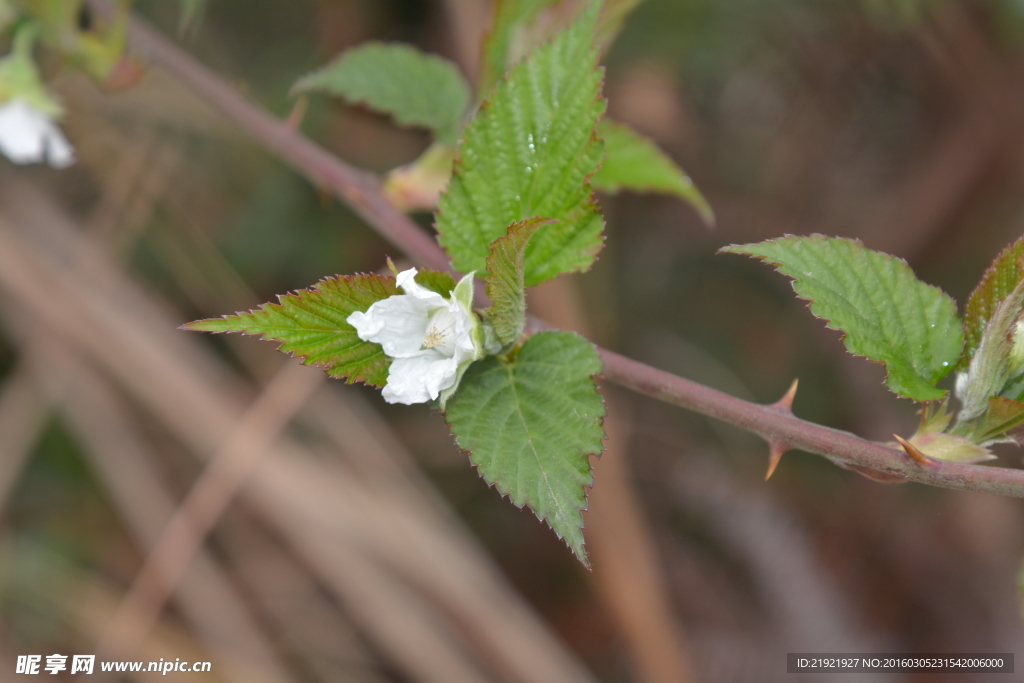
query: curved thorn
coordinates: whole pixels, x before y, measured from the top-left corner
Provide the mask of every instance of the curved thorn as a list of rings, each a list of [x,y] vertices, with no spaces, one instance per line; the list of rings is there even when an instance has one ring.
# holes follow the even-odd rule
[[[921,465],[929,467],[934,467],[935,465],[930,458],[909,442],[898,435],[894,435],[894,437],[900,444],[910,457]]]
[[[792,406],[798,386],[799,381],[797,377],[792,383],[790,387],[784,395],[784,396],[774,403],[769,405],[768,408],[781,412],[792,415]]]
[[[789,448],[788,444],[778,439],[769,439],[769,458],[767,470],[765,477],[765,481],[770,479],[779,463],[782,456]]]

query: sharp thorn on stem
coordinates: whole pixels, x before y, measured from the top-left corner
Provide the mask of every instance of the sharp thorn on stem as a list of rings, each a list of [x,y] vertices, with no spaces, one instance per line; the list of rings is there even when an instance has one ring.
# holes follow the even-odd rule
[[[765,477],[765,481],[770,479],[779,463],[783,454],[790,448],[789,444],[777,438],[768,438],[769,450],[769,458],[768,465]]]
[[[920,465],[928,467],[934,467],[935,465],[933,461],[916,447],[908,441],[897,435],[893,436],[900,444],[909,456]]]
[[[792,406],[798,386],[798,379],[794,379],[790,387],[784,395],[784,396],[774,403],[767,406],[769,408],[777,412],[792,415]]]

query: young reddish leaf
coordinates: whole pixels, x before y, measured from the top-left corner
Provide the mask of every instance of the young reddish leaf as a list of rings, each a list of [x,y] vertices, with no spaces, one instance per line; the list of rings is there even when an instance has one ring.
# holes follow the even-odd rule
[[[491,252],[486,261],[488,272],[485,278],[487,294],[493,305],[486,313],[501,344],[511,344],[522,334],[525,323],[525,294],[524,267],[525,253],[530,239],[540,226],[551,221],[547,219],[534,218],[510,225],[506,235],[495,240],[491,245]]]
[[[1011,293],[1024,276],[1024,263],[1024,236],[1002,250],[985,272],[980,281],[968,299],[964,315],[965,347],[957,368],[962,369],[968,366],[981,341],[986,326],[997,304]]]
[[[957,396],[962,404],[957,420],[962,423],[978,417],[988,410],[988,398],[1014,391],[1012,380],[1020,374],[1020,361],[1016,340],[1016,328],[1021,309],[1024,304],[1024,280],[1020,280],[1009,294],[995,303],[976,349],[966,370],[957,377]],[[1017,399],[1018,395],[1011,393],[1009,397]]]

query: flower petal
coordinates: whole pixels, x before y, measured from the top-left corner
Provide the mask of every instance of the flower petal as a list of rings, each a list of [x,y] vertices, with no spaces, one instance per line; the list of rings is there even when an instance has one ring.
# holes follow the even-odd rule
[[[365,313],[358,312],[352,313],[346,321],[355,328],[361,340],[381,344],[386,355],[395,358],[411,357],[419,354],[428,322],[429,312],[424,301],[408,295],[395,295],[374,303]]]
[[[75,159],[73,149],[58,127],[46,115],[18,98],[12,100],[0,108],[0,151],[13,162],[19,164],[37,163],[46,160],[55,168],[63,168],[73,163]]]
[[[449,311],[455,318],[455,327],[454,356],[460,364],[465,360],[478,358],[480,354],[472,335],[472,329],[477,322],[473,313],[467,312],[464,306],[457,300],[453,300],[449,306]]]
[[[42,161],[44,149],[43,140],[43,132],[40,125],[40,115],[18,98],[0,108],[0,151],[16,164],[24,164]]]
[[[387,383],[383,390],[382,395],[387,402],[409,404],[420,403],[437,398],[441,391],[454,384],[458,370],[458,363],[455,358],[445,357],[432,350],[426,350],[420,356],[405,358],[398,358],[393,361],[390,368]]]
[[[406,294],[421,300],[432,309],[446,306],[448,302],[443,296],[419,284],[414,279],[418,272],[416,268],[411,268],[402,272],[397,275],[397,285],[403,289]]]
[[[49,122],[49,129],[46,139],[47,154],[46,155],[48,164],[52,167],[58,169],[63,169],[75,163],[76,159],[73,146],[67,140],[60,129],[56,124]]]

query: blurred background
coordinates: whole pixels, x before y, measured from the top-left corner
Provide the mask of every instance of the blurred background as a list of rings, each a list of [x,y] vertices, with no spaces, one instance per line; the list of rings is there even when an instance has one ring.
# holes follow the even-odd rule
[[[1024,637],[1017,584],[1024,552],[1024,505],[1018,500],[870,481],[816,457],[791,451],[765,484],[766,445],[749,434],[607,385],[609,448],[596,465],[586,532],[594,571],[586,571],[547,527],[488,488],[455,446],[440,416],[426,408],[385,405],[375,390],[329,381],[256,340],[177,332],[183,322],[249,308],[332,274],[376,270],[398,253],[343,206],[287,167],[158,68],[124,91],[104,92],[81,74],[51,58],[45,72],[69,110],[64,127],[80,158],[68,171],[0,164],[0,672],[10,681],[18,654],[95,654],[145,557],[211,457],[227,452],[252,471],[195,555],[182,545],[176,558],[188,566],[133,660],[211,660],[213,672],[160,679],[251,682],[786,681],[786,652],[1014,652]],[[914,431],[914,405],[886,391],[881,367],[850,356],[770,267],[716,249],[788,233],[844,235],[905,258],[920,277],[963,301],[998,250],[1024,233],[1024,4],[1019,0],[645,0],[606,57],[609,113],[653,138],[687,170],[715,209],[719,225],[710,232],[682,200],[651,196],[600,197],[608,222],[607,245],[592,273],[559,279],[533,293],[531,308],[556,326],[584,331],[599,344],[749,400],[773,403],[799,377],[795,415],[879,441]],[[486,0],[209,0],[201,22],[179,35],[177,3],[147,0],[136,9],[249,98],[286,118],[292,81],[342,50],[369,39],[410,42],[454,60],[472,77],[489,8]],[[416,158],[429,140],[364,110],[312,96],[302,130],[345,160],[380,173]],[[988,674],[861,675],[849,681],[995,681],[1015,678]],[[1001,450],[999,466],[1021,467],[1020,449]]]

